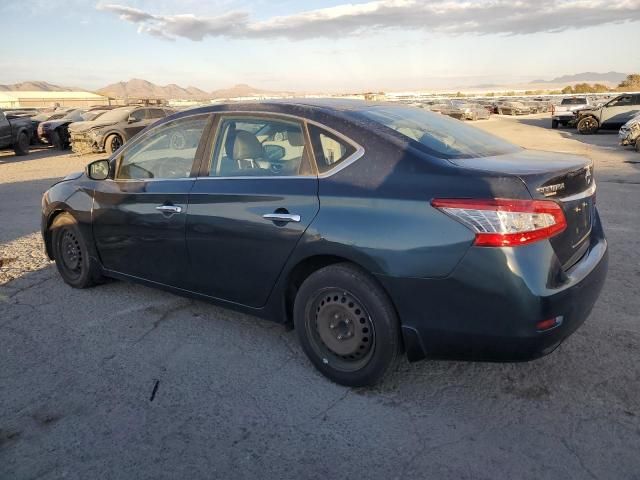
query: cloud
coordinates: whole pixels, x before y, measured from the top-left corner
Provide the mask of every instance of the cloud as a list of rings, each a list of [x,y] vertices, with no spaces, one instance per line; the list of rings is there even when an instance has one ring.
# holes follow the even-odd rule
[[[378,31],[390,29],[418,30],[454,34],[529,34],[543,32],[558,32],[611,23],[619,23],[640,20],[640,0],[439,0],[435,1],[413,0],[379,0],[358,4],[346,4],[253,22],[249,13],[245,11],[231,11],[214,17],[204,17],[191,14],[167,15],[154,14],[132,7],[116,4],[98,4],[97,9],[118,14],[121,19],[138,25],[139,32],[146,33],[170,40],[182,37],[199,42],[206,37],[249,38],[285,38],[295,40],[318,38],[337,38],[347,36],[372,34]]]

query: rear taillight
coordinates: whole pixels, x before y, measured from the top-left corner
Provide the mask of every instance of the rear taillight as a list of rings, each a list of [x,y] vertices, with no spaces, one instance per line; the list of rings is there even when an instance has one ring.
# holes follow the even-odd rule
[[[492,247],[525,245],[541,240],[549,238],[563,231],[567,226],[564,214],[560,206],[553,201],[541,200],[490,199],[486,200],[464,199],[434,199],[431,203],[433,207],[437,208],[466,226],[475,233],[475,245]]]

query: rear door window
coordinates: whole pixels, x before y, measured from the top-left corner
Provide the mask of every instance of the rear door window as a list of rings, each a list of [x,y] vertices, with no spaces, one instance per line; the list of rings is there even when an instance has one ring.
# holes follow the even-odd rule
[[[149,117],[147,118],[154,119],[158,119],[163,118],[167,115],[163,109],[156,108],[152,108],[150,109],[149,110]]]
[[[216,142],[208,176],[215,177],[259,176],[303,176],[312,174],[302,125],[296,121],[267,117],[237,116],[221,118]]]

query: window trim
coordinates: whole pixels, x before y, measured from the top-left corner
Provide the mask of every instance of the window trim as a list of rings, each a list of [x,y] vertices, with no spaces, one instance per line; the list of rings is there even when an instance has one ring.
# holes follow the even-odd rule
[[[113,178],[106,179],[116,182],[150,182],[196,180],[202,161],[203,153],[207,150],[208,144],[208,135],[207,131],[211,129],[214,117],[210,111],[209,113],[201,113],[193,115],[187,115],[166,121],[160,124],[155,126],[142,134],[128,145],[123,145],[123,149],[111,160],[114,163]],[[144,179],[130,179],[118,178],[117,175],[120,169],[123,155],[127,151],[148,137],[159,129],[167,125],[183,120],[187,121],[199,117],[201,117],[206,120],[204,130],[197,147],[189,177],[170,179],[159,178],[161,179],[152,178]]]
[[[235,179],[243,180],[250,179],[256,180],[261,179],[297,179],[312,178],[312,176],[295,175],[243,176],[209,176],[210,168],[219,134],[219,127],[223,118],[229,116],[254,116],[297,121],[302,124],[305,138],[305,145],[308,146],[309,155],[316,178],[327,178],[349,166],[364,156],[365,150],[361,145],[343,134],[322,123],[292,114],[258,111],[229,110],[213,112],[214,116],[213,129],[207,142],[208,162],[204,160],[197,178],[206,179],[222,179],[226,180]],[[308,128],[309,124],[323,129],[354,147],[356,151],[324,173],[319,173],[317,163]]]

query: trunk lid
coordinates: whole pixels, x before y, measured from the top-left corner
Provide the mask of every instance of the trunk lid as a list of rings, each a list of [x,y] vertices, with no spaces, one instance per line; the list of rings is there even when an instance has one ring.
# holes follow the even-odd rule
[[[567,223],[567,228],[561,233],[551,238],[550,241],[560,261],[565,269],[571,268],[587,251],[595,212],[595,186],[592,162],[587,158],[575,155],[529,150],[523,150],[516,153],[490,157],[451,160],[457,166],[510,176],[517,176],[524,182],[533,199],[546,199],[555,201],[562,207]]]

